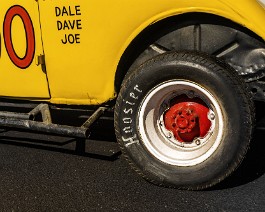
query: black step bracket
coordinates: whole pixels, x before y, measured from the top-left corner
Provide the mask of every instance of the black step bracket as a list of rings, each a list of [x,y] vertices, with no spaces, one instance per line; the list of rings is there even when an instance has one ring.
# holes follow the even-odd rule
[[[61,135],[67,137],[88,138],[90,134],[89,129],[93,123],[101,117],[107,109],[106,107],[99,107],[87,120],[81,127],[70,126],[66,125],[61,125],[52,123],[52,119],[50,111],[48,104],[40,104],[28,113],[18,113],[14,112],[0,111],[0,126],[10,128],[15,128],[20,129],[40,132],[50,134]],[[35,118],[41,113],[42,121],[35,121]]]

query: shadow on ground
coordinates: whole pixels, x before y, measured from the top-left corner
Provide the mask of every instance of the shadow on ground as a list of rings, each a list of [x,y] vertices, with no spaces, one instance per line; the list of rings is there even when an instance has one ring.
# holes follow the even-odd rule
[[[0,142],[1,144],[18,146],[22,147],[39,149],[42,150],[58,152],[62,153],[82,156],[102,160],[113,161],[119,159],[121,153],[117,144],[113,127],[113,121],[104,122],[102,121],[98,121],[91,130],[91,134],[89,139],[80,139],[42,134],[22,131],[21,132],[12,130],[3,130],[0,136]]]
[[[264,140],[265,136],[265,131],[263,130],[256,130],[254,134],[254,137],[251,143],[250,148],[247,154],[240,167],[229,177],[221,183],[216,186],[210,190],[216,190],[230,188],[235,187],[249,183],[264,175],[265,171],[265,144]]]
[[[246,184],[253,181],[257,179],[265,174],[265,117],[265,103],[261,102],[256,102],[256,130],[254,131],[253,138],[251,142],[250,147],[246,156],[239,168],[229,177],[221,183],[214,187],[213,189],[223,189],[235,187]]]
[[[58,136],[50,136],[33,133],[13,131],[3,131],[0,135],[0,144],[19,146],[20,147],[33,148],[46,151],[52,151],[67,154],[77,155],[101,160],[112,161],[119,159],[121,153],[117,144],[113,127],[113,120],[98,121],[91,130],[91,134],[90,138],[86,140],[62,137]],[[249,183],[264,175],[265,171],[265,144],[264,140],[265,136],[265,130],[256,129],[250,148],[245,159],[239,168],[229,177],[227,179],[210,190],[220,190],[235,187]],[[260,104],[257,107],[258,118],[258,126],[263,125],[265,126],[265,118],[263,108],[265,108],[265,104]]]

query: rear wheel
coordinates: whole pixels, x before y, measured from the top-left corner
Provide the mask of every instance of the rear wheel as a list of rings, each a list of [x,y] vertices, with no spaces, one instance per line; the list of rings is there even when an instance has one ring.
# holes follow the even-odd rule
[[[251,138],[253,121],[253,109],[245,84],[237,75],[234,70],[222,64],[214,58],[194,52],[180,52],[178,53],[167,53],[154,58],[146,62],[136,70],[129,73],[123,83],[115,108],[115,126],[117,138],[123,150],[124,154],[135,170],[148,180],[159,185],[188,189],[202,189],[213,185],[221,181],[233,171],[243,159],[248,147]]]

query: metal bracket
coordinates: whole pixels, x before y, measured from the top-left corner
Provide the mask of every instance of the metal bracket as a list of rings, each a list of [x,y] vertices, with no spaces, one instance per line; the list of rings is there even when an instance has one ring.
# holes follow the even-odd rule
[[[41,65],[45,64],[45,56],[43,55],[38,55],[37,58],[37,65]]]
[[[52,134],[62,135],[68,137],[89,138],[89,129],[94,122],[99,119],[104,112],[107,108],[103,107],[98,108],[87,120],[81,127],[77,127],[64,125],[53,124],[48,104],[40,104],[28,113],[20,113],[1,111],[0,114],[0,126],[11,128],[15,128],[36,131]],[[41,114],[42,118],[42,122],[38,121],[35,121],[35,119],[38,114]]]
[[[36,64],[37,66],[41,65],[41,68],[44,73],[46,73],[46,68],[45,55],[38,55],[37,58]]]

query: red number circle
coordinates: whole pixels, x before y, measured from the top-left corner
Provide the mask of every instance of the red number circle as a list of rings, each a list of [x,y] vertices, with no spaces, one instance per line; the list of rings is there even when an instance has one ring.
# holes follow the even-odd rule
[[[17,66],[22,69],[26,68],[31,64],[34,57],[35,51],[35,38],[33,25],[30,17],[28,13],[22,6],[17,5],[10,7],[5,16],[3,31],[4,40],[7,52],[12,62]],[[17,55],[14,49],[12,41],[11,28],[12,23],[13,19],[15,16],[19,16],[23,22],[26,34],[26,40],[27,42],[25,55],[22,59]]]

